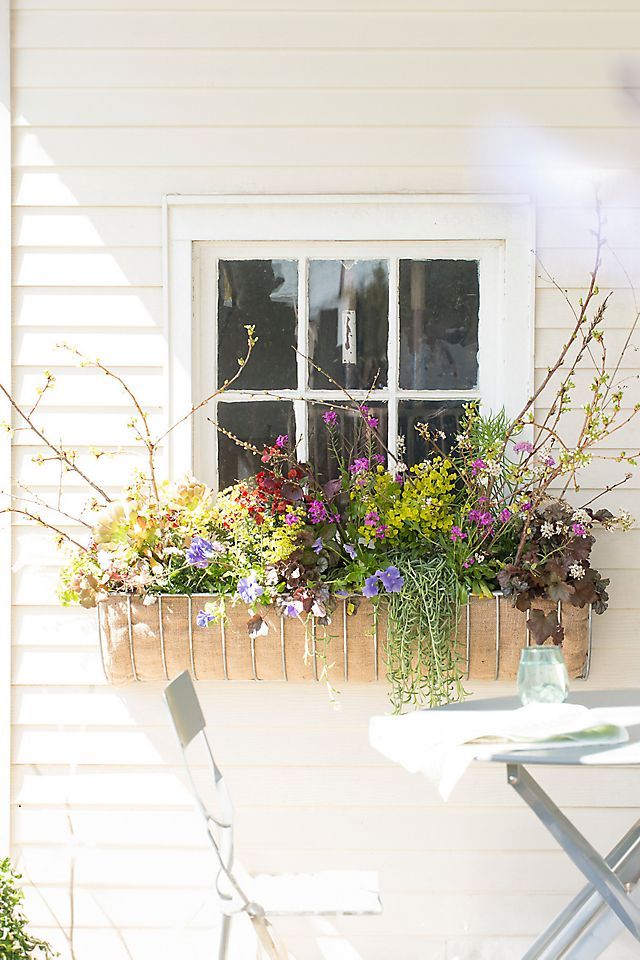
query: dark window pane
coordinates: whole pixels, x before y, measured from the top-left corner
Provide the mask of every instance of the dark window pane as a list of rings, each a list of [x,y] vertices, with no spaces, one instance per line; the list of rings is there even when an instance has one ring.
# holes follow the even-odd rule
[[[448,452],[452,441],[459,429],[459,423],[463,413],[463,403],[458,400],[429,401],[410,400],[399,402],[398,419],[398,435],[404,437],[406,448],[406,462],[410,466],[433,455],[435,451],[415,430],[417,423],[427,423],[432,431],[443,431],[445,438],[439,437],[435,440],[442,451]]]
[[[295,422],[292,402],[282,401],[254,401],[227,403],[221,401],[218,405],[218,421],[221,427],[229,431],[240,440],[251,443],[262,451],[263,447],[273,444],[277,436],[287,434],[295,443]],[[223,489],[237,481],[252,475],[260,469],[261,462],[258,456],[238,445],[222,432],[218,432],[218,462],[219,488]]]
[[[337,477],[335,453],[331,441],[333,437],[339,456],[345,460],[350,460],[354,451],[356,456],[367,456],[375,454],[383,456],[386,464],[386,453],[383,445],[374,438],[370,450],[367,444],[367,437],[372,438],[371,431],[367,430],[360,415],[354,411],[335,410],[339,422],[333,430],[323,421],[323,415],[333,408],[318,404],[308,404],[309,459],[323,480]],[[378,419],[379,423],[375,430],[387,445],[387,403],[372,403],[368,404],[370,415]]]
[[[387,384],[388,307],[389,303],[388,262],[379,260],[357,261],[315,260],[309,263],[309,349],[312,360],[342,386],[354,389],[369,389],[374,383],[379,387]],[[310,386],[315,389],[330,389],[333,385],[312,366],[310,372]]]
[[[219,265],[218,294],[218,386],[235,374],[238,368],[237,360],[245,355],[247,336],[245,325],[254,324],[259,339],[248,364],[235,386],[239,389],[278,389],[297,387],[296,356],[293,348],[297,343],[297,262],[280,260],[250,260],[240,261],[220,260]]]
[[[478,321],[479,299],[478,261],[446,260],[419,261],[415,260],[400,260],[400,387],[406,389],[468,389],[476,386],[478,377]]]

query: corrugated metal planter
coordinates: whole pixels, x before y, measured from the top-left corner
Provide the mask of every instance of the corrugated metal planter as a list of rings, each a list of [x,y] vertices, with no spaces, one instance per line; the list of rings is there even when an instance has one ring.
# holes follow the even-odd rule
[[[197,613],[212,596],[163,595],[146,604],[139,598],[113,594],[99,603],[98,612],[101,652],[106,678],[114,684],[168,680],[187,668],[196,680],[318,681],[326,676],[336,685],[344,681],[371,682],[385,679],[387,616],[382,607],[376,617],[372,603],[363,599],[354,614],[348,614],[346,602],[339,603],[329,627],[307,626],[299,620],[280,617],[276,611],[266,614],[270,628],[267,634],[252,640],[247,633],[247,607],[228,605],[225,618],[206,627],[197,627]],[[456,639],[463,676],[473,680],[515,679],[521,650],[527,644],[526,615],[513,608],[510,602],[497,594],[493,600],[473,597],[462,611]],[[570,678],[587,677],[591,655],[591,609],[558,608],[565,630],[563,649]],[[550,611],[553,604],[536,604]]]

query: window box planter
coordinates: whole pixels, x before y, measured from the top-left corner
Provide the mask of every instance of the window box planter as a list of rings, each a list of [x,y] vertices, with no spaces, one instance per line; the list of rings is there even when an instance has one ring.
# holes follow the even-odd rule
[[[196,623],[197,613],[212,596],[162,595],[146,605],[141,598],[114,594],[99,602],[98,615],[102,661],[107,679],[115,684],[169,680],[187,668],[197,680],[241,680],[316,682],[327,676],[337,686],[345,682],[372,682],[385,680],[387,617],[382,605],[377,614],[371,601],[362,600],[354,614],[348,614],[346,602],[339,604],[328,627],[282,617],[276,612],[267,615],[269,632],[252,640],[247,634],[247,610],[244,605],[228,606],[224,620],[201,628]],[[512,607],[510,602],[497,594],[493,600],[473,597],[462,609],[456,640],[463,677],[474,680],[515,680],[521,650],[527,643],[526,615]],[[565,630],[563,650],[570,678],[587,678],[591,655],[591,609],[562,606],[559,610]],[[554,605],[540,603],[547,613]]]

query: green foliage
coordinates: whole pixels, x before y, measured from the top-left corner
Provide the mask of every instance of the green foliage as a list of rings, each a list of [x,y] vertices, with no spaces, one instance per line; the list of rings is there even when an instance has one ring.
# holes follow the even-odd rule
[[[29,934],[27,927],[28,922],[22,911],[22,903],[24,895],[18,884],[22,876],[13,871],[10,859],[0,860],[0,960],[50,960],[58,955],[47,943]]]
[[[427,703],[433,706],[463,697],[460,666],[457,657],[455,635],[459,617],[459,584],[454,571],[445,558],[436,556],[426,559],[397,557],[397,565],[405,579],[402,592],[390,595],[388,611],[387,671],[391,686],[391,701],[396,712],[408,705]]]

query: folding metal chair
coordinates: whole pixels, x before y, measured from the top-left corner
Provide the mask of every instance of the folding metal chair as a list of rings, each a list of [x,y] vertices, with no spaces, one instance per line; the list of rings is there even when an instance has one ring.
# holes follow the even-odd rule
[[[312,874],[250,876],[234,860],[234,838],[233,809],[224,779],[215,761],[205,728],[206,722],[189,673],[185,671],[167,686],[164,695],[178,738],[194,798],[206,825],[207,833],[218,862],[218,870],[215,883],[222,917],[219,939],[218,960],[226,960],[232,919],[243,912],[250,920],[259,946],[269,960],[289,960],[289,952],[275,933],[269,918],[273,916],[304,916],[373,915],[381,913],[382,908],[377,888],[377,874],[367,871],[328,871]],[[209,810],[196,785],[186,750],[200,735],[204,742],[213,775],[213,783],[220,812],[219,816],[214,816]]]

